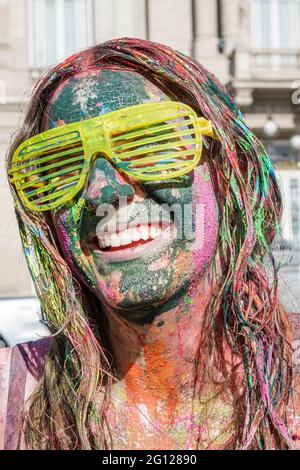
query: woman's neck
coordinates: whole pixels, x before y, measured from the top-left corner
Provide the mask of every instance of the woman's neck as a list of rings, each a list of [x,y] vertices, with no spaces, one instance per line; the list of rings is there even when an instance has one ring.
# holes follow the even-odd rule
[[[240,360],[234,357],[227,346],[223,345],[223,352],[228,368],[225,376],[217,376],[219,384],[203,383],[201,374],[205,367],[205,361],[209,360],[203,349],[204,329],[206,312],[214,289],[212,283],[204,276],[196,289],[183,297],[178,305],[158,315],[152,323],[142,326],[130,323],[111,309],[105,308],[106,316],[108,320],[108,329],[114,362],[114,370],[117,380],[110,391],[110,399],[106,410],[108,422],[114,431],[113,436],[117,448],[134,448],[195,449],[201,443],[201,448],[222,448],[232,441],[232,419],[234,405],[229,383],[231,372],[235,367]],[[216,439],[215,445],[211,443],[211,435]],[[238,383],[242,384],[242,375]],[[242,389],[238,395],[242,398]]]
[[[113,354],[115,374],[126,390],[126,395],[133,397],[136,402],[145,402],[148,398],[154,407],[155,402],[167,403],[171,401],[173,406],[182,399],[186,400],[188,395],[192,393],[196,367],[202,332],[202,325],[204,314],[211,296],[211,287],[204,277],[195,290],[190,288],[190,294],[186,294],[176,306],[156,316],[152,324],[138,325],[129,322],[106,306],[104,310],[108,319],[110,342]]]

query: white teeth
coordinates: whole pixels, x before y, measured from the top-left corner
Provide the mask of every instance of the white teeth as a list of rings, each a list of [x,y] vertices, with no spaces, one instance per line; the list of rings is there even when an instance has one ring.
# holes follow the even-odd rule
[[[144,226],[140,227],[141,238],[144,240],[147,240],[149,237],[149,230],[147,226]]]
[[[134,241],[138,241],[140,239],[140,235],[139,231],[134,229],[132,232],[132,240]]]
[[[98,241],[100,248],[114,247],[125,246],[137,241],[142,240],[154,239],[161,235],[162,229],[158,227],[152,226],[151,227],[145,226],[138,226],[140,227],[129,228],[119,233],[115,233],[109,234],[105,233],[101,234],[98,234]]]
[[[151,226],[150,233],[151,238],[156,238],[160,233],[160,229],[155,227]]]
[[[121,242],[122,245],[126,245],[131,243],[132,241],[132,237],[129,232],[130,231],[125,231],[120,234]]]
[[[110,242],[109,241],[107,238],[108,237],[104,238],[101,240],[101,244],[103,248],[107,247]]]
[[[121,241],[119,236],[116,234],[112,234],[111,236],[110,243],[112,247],[117,247],[121,245]]]

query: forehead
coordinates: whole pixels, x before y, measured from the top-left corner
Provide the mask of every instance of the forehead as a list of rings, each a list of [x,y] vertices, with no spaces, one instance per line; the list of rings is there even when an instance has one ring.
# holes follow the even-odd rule
[[[164,101],[172,99],[161,90],[145,78],[135,72],[122,70],[94,70],[75,76],[67,80],[57,89],[52,98],[47,109],[45,127],[50,128],[69,123],[75,122],[105,114],[112,111],[126,107],[153,101]]]

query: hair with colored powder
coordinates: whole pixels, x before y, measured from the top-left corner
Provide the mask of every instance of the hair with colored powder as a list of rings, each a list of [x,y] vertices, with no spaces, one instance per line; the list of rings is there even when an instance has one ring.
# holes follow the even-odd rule
[[[211,156],[207,160],[218,204],[219,222],[218,256],[219,266],[215,292],[205,313],[203,335],[199,349],[196,382],[213,380],[214,371],[229,371],[221,344],[226,341],[233,353],[240,357],[243,365],[243,383],[234,385],[245,390],[234,415],[235,436],[227,447],[238,449],[268,448],[268,438],[273,448],[283,449],[292,447],[287,428],[285,412],[291,391],[291,334],[286,312],[278,301],[277,270],[271,252],[271,245],[278,233],[282,207],[280,194],[271,163],[262,145],[247,126],[235,102],[218,79],[195,60],[166,46],[134,38],[123,38],[106,42],[75,54],[48,71],[35,86],[23,124],[15,136],[8,155],[8,168],[15,148],[24,140],[42,131],[45,110],[54,92],[63,81],[80,73],[97,68],[119,67],[137,72],[151,81],[176,100],[186,103],[199,114],[212,121],[220,141],[211,144]],[[102,387],[107,398],[114,378],[110,368],[109,349],[106,345],[105,326],[103,316],[95,317],[95,299],[71,271],[60,250],[48,213],[33,213],[23,207],[12,186],[16,213],[25,254],[40,302],[43,316],[54,333],[41,381],[32,396],[25,421],[25,440],[29,449],[105,449],[113,447],[113,442],[107,440],[106,398],[102,403],[101,410],[97,409],[97,391]],[[272,278],[265,266],[265,259],[271,260]],[[232,378],[233,371],[224,373]]]

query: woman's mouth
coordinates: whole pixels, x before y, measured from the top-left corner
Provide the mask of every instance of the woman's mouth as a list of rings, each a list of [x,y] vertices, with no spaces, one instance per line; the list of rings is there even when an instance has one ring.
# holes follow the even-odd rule
[[[114,262],[129,260],[139,257],[147,256],[156,252],[173,239],[175,234],[175,224],[166,224],[152,223],[154,224],[130,227],[110,233],[104,232],[97,233],[97,235],[89,244],[95,255],[101,256],[103,261]]]

